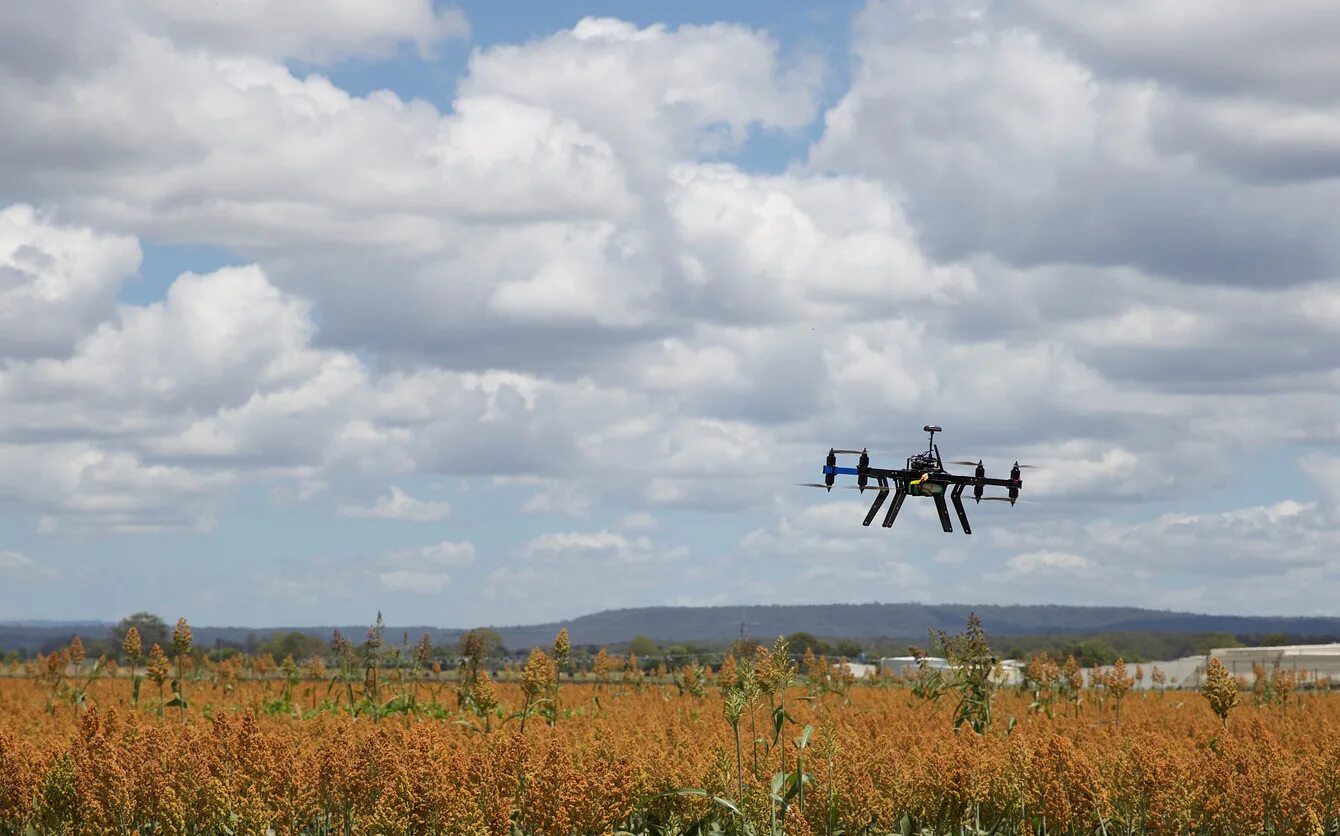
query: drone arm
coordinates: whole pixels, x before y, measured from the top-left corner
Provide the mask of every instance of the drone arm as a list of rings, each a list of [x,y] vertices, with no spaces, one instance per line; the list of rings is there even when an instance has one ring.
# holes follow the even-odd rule
[[[1020,487],[1022,482],[1009,479],[970,476],[948,473],[936,473],[931,475],[928,481],[944,484],[965,485],[982,485],[1006,487]]]

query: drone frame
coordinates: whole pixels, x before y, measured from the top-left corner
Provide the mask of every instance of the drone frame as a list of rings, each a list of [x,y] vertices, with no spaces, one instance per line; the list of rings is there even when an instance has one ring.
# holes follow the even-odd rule
[[[962,499],[963,489],[972,485],[974,501],[999,500],[1016,503],[1022,484],[1019,463],[1015,462],[1008,479],[986,477],[984,465],[979,461],[974,475],[968,476],[949,473],[945,470],[933,437],[942,428],[928,425],[923,429],[931,434],[927,452],[908,458],[907,467],[896,469],[870,467],[868,451],[830,449],[824,469],[825,487],[831,490],[836,475],[853,475],[857,477],[859,491],[876,490],[878,494],[862,522],[864,526],[870,526],[891,492],[894,496],[881,524],[885,528],[892,528],[907,496],[932,496],[943,530],[952,534],[953,527],[945,497],[946,488],[964,533],[970,535],[972,531]],[[841,467],[836,464],[837,454],[860,454],[858,467]],[[1008,497],[983,497],[983,489],[987,486],[1007,487]],[[923,485],[939,487],[923,489]],[[872,478],[876,485],[868,484]]]

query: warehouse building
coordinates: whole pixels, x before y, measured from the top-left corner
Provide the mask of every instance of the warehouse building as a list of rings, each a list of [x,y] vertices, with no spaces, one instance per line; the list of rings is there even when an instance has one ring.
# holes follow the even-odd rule
[[[1212,650],[1210,655],[1218,658],[1233,676],[1251,682],[1255,666],[1260,665],[1268,674],[1277,669],[1291,672],[1299,676],[1300,680],[1324,683],[1335,681],[1340,682],[1340,643],[1324,644],[1259,647],[1223,648]]]

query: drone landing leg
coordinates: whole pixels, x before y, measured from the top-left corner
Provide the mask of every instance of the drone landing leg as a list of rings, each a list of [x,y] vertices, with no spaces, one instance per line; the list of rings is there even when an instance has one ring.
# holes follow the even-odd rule
[[[887,484],[887,480],[881,476],[878,481],[881,489],[865,518],[863,522],[863,526],[869,526],[885,501],[888,497]]]
[[[892,527],[907,494],[901,482],[897,484],[893,501],[882,523],[883,527],[888,528]]]
[[[953,505],[965,534],[970,534],[972,533],[961,498],[965,485],[957,484],[952,492],[951,497]]]
[[[947,507],[943,494],[936,494],[934,499],[943,529],[947,533],[952,533],[953,530]]]

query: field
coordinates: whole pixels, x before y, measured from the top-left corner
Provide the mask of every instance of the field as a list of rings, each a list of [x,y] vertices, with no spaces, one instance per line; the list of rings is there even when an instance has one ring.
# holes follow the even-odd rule
[[[330,662],[234,658],[222,663],[152,650],[137,668],[95,665],[78,648],[4,671],[0,692],[0,833],[313,833],[569,834],[574,833],[1103,833],[1334,834],[1340,822],[1340,696],[1264,679],[1256,694],[1231,692],[1130,692],[1120,670],[1087,683],[1040,659],[1026,688],[995,688],[966,664],[959,676],[858,684],[818,659],[793,662],[778,646],[712,672],[694,667],[660,673],[602,653],[586,670],[568,660],[562,639],[555,650],[490,678],[468,655],[459,667],[442,672],[421,656],[392,662],[369,648],[337,647]]]

